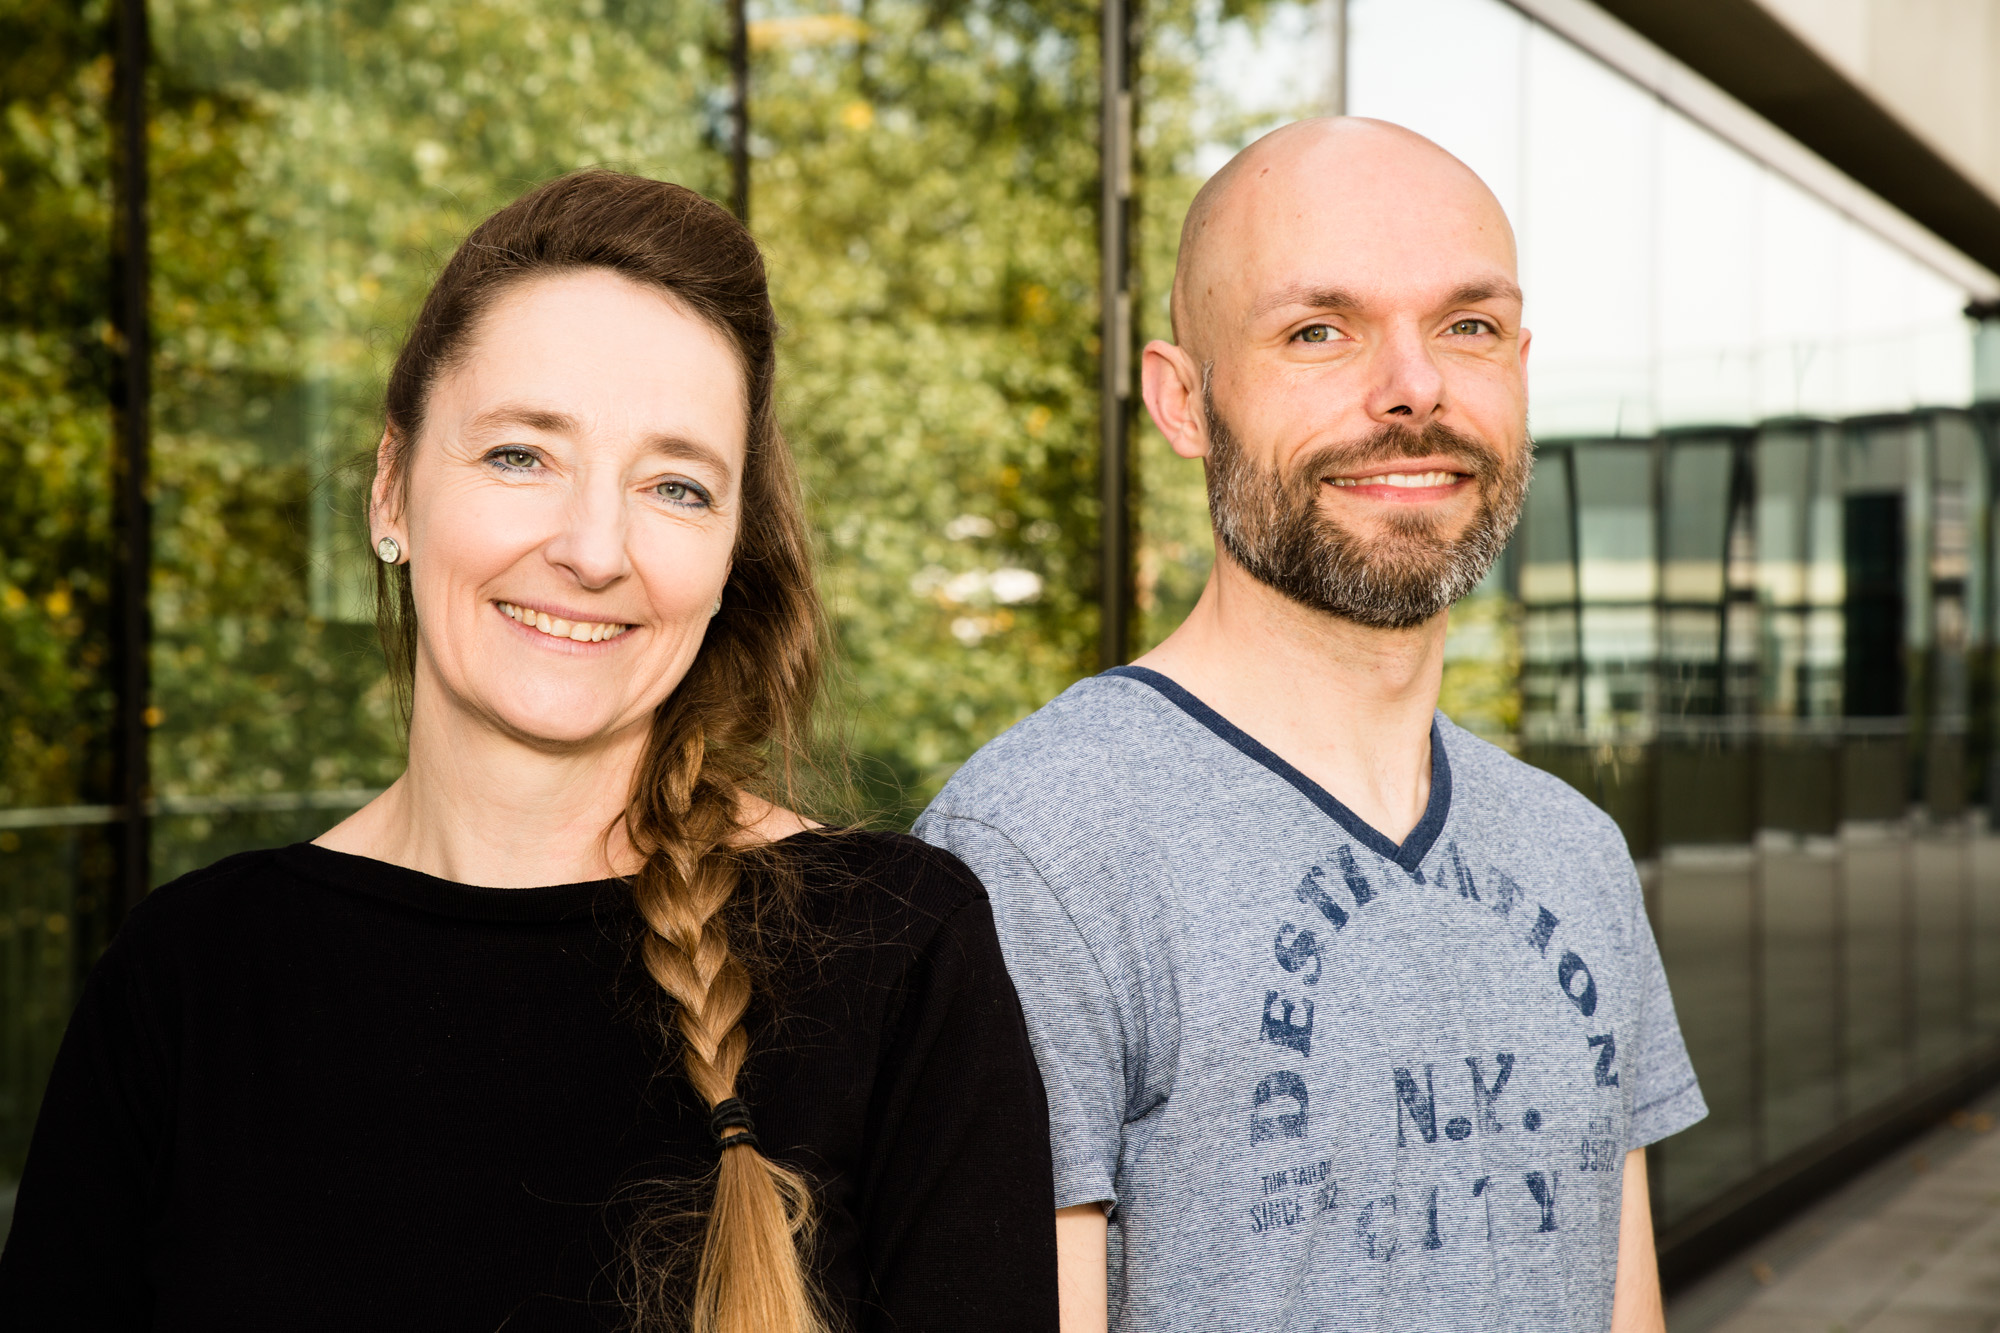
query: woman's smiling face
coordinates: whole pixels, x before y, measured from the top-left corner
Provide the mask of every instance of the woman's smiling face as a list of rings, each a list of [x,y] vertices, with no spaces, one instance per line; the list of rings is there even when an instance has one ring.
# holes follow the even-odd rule
[[[405,454],[400,488],[378,472],[374,537],[394,536],[408,556],[419,628],[416,697],[419,715],[437,705],[545,749],[585,748],[640,727],[687,674],[729,576],[749,427],[744,372],[728,337],[660,292],[603,269],[534,278],[509,291],[484,314],[464,356],[436,380],[420,436]]]

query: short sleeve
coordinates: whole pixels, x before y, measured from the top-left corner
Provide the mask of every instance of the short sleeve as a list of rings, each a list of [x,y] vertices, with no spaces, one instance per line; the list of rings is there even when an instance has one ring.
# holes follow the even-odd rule
[[[1115,991],[1071,915],[1034,864],[1005,833],[983,822],[932,810],[917,823],[916,835],[959,856],[982,881],[991,899],[1006,964],[1020,996],[1033,1049],[1047,1093],[1057,1208],[1093,1202],[1117,1203],[1116,1186],[1134,1066],[1126,1035],[1133,1025],[1121,1014]]]
[[[1627,1150],[1641,1148],[1675,1134],[1704,1118],[1708,1111],[1682,1037],[1661,956],[1644,907],[1643,895],[1628,858],[1629,891],[1634,904],[1631,940],[1636,953],[1634,973],[1640,980],[1641,1003],[1632,1058],[1627,1068],[1633,1084]]]

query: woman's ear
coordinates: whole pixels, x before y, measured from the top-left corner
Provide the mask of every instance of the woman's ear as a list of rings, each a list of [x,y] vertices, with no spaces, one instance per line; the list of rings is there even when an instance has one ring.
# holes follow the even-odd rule
[[[407,549],[402,530],[402,502],[403,490],[398,474],[399,451],[394,429],[387,427],[377,449],[375,474],[371,487],[369,518],[371,547],[385,537],[393,538]]]

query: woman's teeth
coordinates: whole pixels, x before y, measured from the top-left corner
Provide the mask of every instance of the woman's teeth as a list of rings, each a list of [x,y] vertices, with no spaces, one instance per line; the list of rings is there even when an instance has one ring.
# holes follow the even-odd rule
[[[497,607],[513,620],[549,636],[580,642],[599,642],[619,636],[631,629],[630,625],[589,622],[574,622],[500,601]]]
[[[1363,477],[1335,477],[1330,480],[1335,486],[1384,485],[1407,488],[1426,488],[1452,485],[1458,481],[1460,475],[1446,470],[1418,473],[1397,473],[1381,474]]]

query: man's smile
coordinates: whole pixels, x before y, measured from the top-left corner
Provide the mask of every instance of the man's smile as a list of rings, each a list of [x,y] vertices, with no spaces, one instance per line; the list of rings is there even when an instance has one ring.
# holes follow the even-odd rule
[[[1379,464],[1365,465],[1322,477],[1324,484],[1373,499],[1405,503],[1438,499],[1456,492],[1474,477],[1454,459],[1437,457],[1389,460]]]
[[[1352,487],[1366,485],[1380,485],[1410,489],[1448,486],[1464,479],[1467,474],[1442,471],[1430,471],[1419,473],[1394,472],[1364,477],[1330,477],[1330,484],[1343,487]]]

